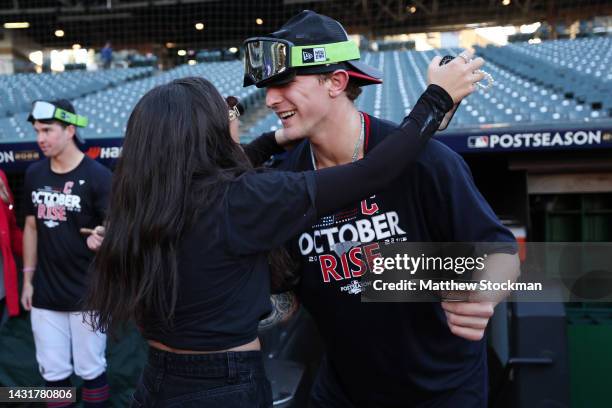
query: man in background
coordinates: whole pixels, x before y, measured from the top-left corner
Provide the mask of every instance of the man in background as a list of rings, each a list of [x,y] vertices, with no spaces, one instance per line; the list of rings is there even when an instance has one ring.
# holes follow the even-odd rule
[[[86,239],[80,232],[81,228],[93,228],[104,220],[111,180],[111,172],[105,167],[86,156],[79,149],[76,143],[83,143],[75,128],[87,126],[87,119],[78,115],[70,102],[65,100],[35,102],[29,118],[37,134],[37,143],[46,159],[32,164],[26,171],[24,187],[26,214],[23,243],[24,263],[24,281],[21,301],[24,308],[30,312],[39,370],[48,387],[69,387],[73,371],[84,380],[82,395],[84,407],[99,407],[108,405],[109,391],[106,375],[106,334],[93,331],[84,318],[81,302],[86,292],[88,268],[95,254],[88,249]]]

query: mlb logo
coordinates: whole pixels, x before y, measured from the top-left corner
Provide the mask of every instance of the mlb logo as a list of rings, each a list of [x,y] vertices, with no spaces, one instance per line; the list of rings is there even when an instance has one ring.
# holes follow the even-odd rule
[[[324,62],[327,60],[326,55],[325,48],[314,48],[314,61],[317,62]]]
[[[472,136],[468,138],[467,143],[469,148],[487,148],[489,145],[489,137],[487,136]]]

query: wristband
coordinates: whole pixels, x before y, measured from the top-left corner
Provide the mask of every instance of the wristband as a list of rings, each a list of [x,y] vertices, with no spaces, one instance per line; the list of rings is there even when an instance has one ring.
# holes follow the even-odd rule
[[[22,271],[25,273],[29,273],[34,272],[36,268],[34,267],[23,267]]]

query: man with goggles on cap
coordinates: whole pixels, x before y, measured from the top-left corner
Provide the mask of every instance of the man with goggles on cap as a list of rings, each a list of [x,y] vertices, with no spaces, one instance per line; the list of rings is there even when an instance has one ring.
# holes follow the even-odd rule
[[[106,337],[103,333],[93,332],[84,319],[80,303],[86,291],[88,269],[94,254],[88,248],[86,240],[80,233],[81,228],[92,228],[102,223],[107,206],[111,180],[111,171],[83,154],[77,145],[85,143],[77,132],[77,127],[87,127],[88,119],[77,114],[71,103],[66,100],[51,101],[36,101],[28,118],[36,132],[38,145],[46,159],[30,165],[25,175],[24,192],[26,207],[26,214],[23,243],[24,279],[21,302],[25,309],[31,311],[31,321],[40,372],[49,387],[69,387],[73,371],[84,380],[82,395],[84,407],[106,406],[109,395],[105,359]]]
[[[378,241],[507,242],[507,256],[515,259],[514,237],[501,223],[476,188],[467,166],[461,157],[437,141],[431,139],[416,164],[385,190],[336,214],[326,214],[310,229],[288,244],[288,250],[299,258],[301,266],[300,280],[294,290],[317,324],[327,349],[311,394],[314,407],[395,407],[421,406],[452,407],[485,407],[487,403],[486,345],[483,334],[494,307],[494,302],[380,303],[361,304],[358,286],[371,279],[366,271],[363,244],[373,255],[378,252]],[[338,21],[305,10],[292,18],[277,31],[265,37],[252,38],[245,41],[245,84],[266,88],[266,105],[280,117],[286,135],[306,135],[307,139],[291,150],[280,166],[283,170],[301,171],[325,168],[357,160],[368,154],[396,125],[358,111],[353,103],[362,86],[382,83],[381,72],[360,62],[359,51]],[[482,58],[471,60],[467,52],[444,67],[439,66],[440,57],[435,57],[428,69],[429,81],[445,89],[456,104],[474,89],[474,84],[484,77],[477,71],[483,64]],[[434,132],[442,118],[433,114],[424,120]],[[412,110],[417,116],[422,108],[421,97]],[[343,250],[337,244],[360,243]],[[470,92],[457,92],[466,86]],[[287,317],[277,312],[278,320]],[[431,84],[424,94],[431,94]],[[296,309],[285,305],[284,310]]]

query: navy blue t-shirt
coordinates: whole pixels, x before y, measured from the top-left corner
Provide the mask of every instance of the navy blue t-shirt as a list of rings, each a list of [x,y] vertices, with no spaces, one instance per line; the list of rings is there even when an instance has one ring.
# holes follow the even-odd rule
[[[438,400],[459,387],[466,388],[476,401],[486,401],[487,390],[486,349],[485,340],[472,342],[453,335],[447,325],[445,315],[439,303],[361,303],[359,291],[360,280],[368,278],[365,268],[363,251],[377,252],[379,242],[515,242],[514,237],[500,222],[474,184],[468,167],[461,157],[438,141],[432,140],[426,146],[415,165],[411,167],[386,190],[331,215],[321,217],[312,227],[289,243],[290,251],[299,254],[302,266],[302,276],[297,292],[302,302],[315,319],[325,343],[327,354],[325,379],[332,375],[339,388],[330,392],[341,393],[357,407],[396,407],[414,406],[427,401]],[[284,170],[304,171],[313,169],[308,142],[303,142],[290,153],[279,167]],[[366,115],[367,130],[364,151],[368,154],[396,125]],[[358,241],[363,245],[339,254],[334,244],[345,241]],[[320,383],[313,388],[313,395],[323,391]],[[344,194],[339,187],[337,194]]]
[[[61,174],[52,172],[49,159],[34,163],[26,171],[24,186],[24,197],[26,205],[26,216],[35,216],[37,235],[37,264],[33,279],[34,292],[32,301],[34,307],[60,311],[79,311],[87,289],[87,272],[95,254],[86,246],[86,237],[79,233],[81,228],[93,228],[102,224],[108,204],[112,174],[110,170],[85,155],[79,165],[69,172]]]

